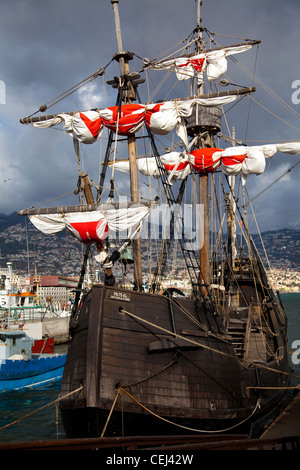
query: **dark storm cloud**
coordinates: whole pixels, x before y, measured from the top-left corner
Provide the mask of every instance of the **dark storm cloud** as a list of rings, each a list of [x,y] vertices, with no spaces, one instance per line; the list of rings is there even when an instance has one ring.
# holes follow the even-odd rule
[[[113,14],[110,0],[52,0],[45,2],[34,0],[14,0],[1,3],[0,30],[0,78],[6,85],[6,102],[0,106],[0,213],[10,213],[72,191],[76,185],[76,163],[71,140],[60,131],[52,129],[39,130],[19,124],[19,119],[36,111],[41,105],[108,63],[117,49]],[[300,78],[300,68],[298,58],[300,3],[296,0],[281,1],[277,0],[204,0],[202,8],[203,27],[235,38],[214,36],[223,45],[238,43],[240,38],[261,39],[257,57],[253,52],[238,56],[240,63],[252,72],[255,65],[257,77],[264,83],[255,83],[257,92],[254,98],[265,107],[252,102],[249,115],[249,104],[241,103],[240,112],[236,106],[227,116],[229,129],[235,124],[240,139],[252,144],[300,139],[298,116],[294,116],[269,94],[266,86],[270,88],[288,104],[294,112],[300,113],[300,104],[292,103],[292,83]],[[138,56],[151,58],[175,44],[191,33],[196,24],[196,6],[194,0],[120,0],[119,7],[124,49],[136,52]],[[256,200],[258,222],[263,229],[285,227],[300,227],[300,165],[273,187]],[[49,110],[50,113],[82,109],[89,101],[94,106],[105,106],[102,81],[98,78],[86,92],[73,95]],[[290,157],[276,154],[267,173],[250,180],[251,195],[255,195],[297,161],[298,156]],[[240,84],[253,85],[251,76],[245,77],[235,64],[228,63],[232,68],[228,74]],[[118,73],[118,66],[113,63],[104,78],[108,80]],[[107,105],[114,105],[113,90],[106,88]],[[94,154],[98,162],[97,149],[83,149],[87,155]]]

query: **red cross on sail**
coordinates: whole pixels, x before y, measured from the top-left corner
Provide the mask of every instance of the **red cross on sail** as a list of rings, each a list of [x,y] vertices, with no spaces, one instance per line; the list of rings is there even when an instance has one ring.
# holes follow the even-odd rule
[[[145,111],[145,106],[141,105],[129,104],[131,105],[122,105],[120,110],[118,106],[116,106],[107,108],[103,110],[100,110],[100,115],[105,126],[106,127],[122,135],[126,135],[136,133],[142,126],[144,121]]]
[[[83,243],[88,244],[95,243],[98,248],[102,248],[101,247],[103,240],[107,237],[108,233],[108,226],[107,222],[103,219],[104,220],[96,220],[77,222],[70,222],[67,227],[72,234],[76,238]]]
[[[102,119],[96,115],[93,120],[90,118],[88,113],[86,113],[80,112],[80,117],[94,138],[97,139],[99,135],[99,132],[102,127]]]
[[[187,69],[187,71],[189,71],[191,65],[197,72],[201,72],[204,64],[205,62],[205,57],[203,56],[204,57],[192,58],[182,63],[179,61],[178,60],[176,64],[178,68]]]
[[[103,129],[102,120],[98,113],[95,111],[86,111],[77,113],[73,116],[69,116],[63,115],[65,122],[65,126],[69,134],[81,142],[87,144],[91,144],[97,141],[101,135],[102,129]]]
[[[189,156],[189,160],[191,165],[197,172],[202,173],[212,172],[216,170],[220,164],[221,160],[221,155],[218,154],[218,152],[222,152],[222,150],[217,148],[202,148],[197,150],[192,151]]]
[[[227,56],[244,52],[253,47],[253,43],[246,43],[240,45],[227,47],[204,52],[188,57],[179,57],[152,64],[149,67],[156,69],[173,69],[175,72],[178,80],[186,80],[194,76],[195,72],[198,76],[198,80],[203,81],[203,72],[207,71],[207,80],[213,80],[219,78],[227,71]]]

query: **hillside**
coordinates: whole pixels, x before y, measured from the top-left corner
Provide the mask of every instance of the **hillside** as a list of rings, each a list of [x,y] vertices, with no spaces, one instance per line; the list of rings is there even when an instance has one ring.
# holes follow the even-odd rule
[[[27,274],[29,265],[31,273],[36,262],[39,274],[49,274],[78,275],[81,267],[82,253],[82,245],[71,236],[65,232],[52,236],[47,236],[38,231],[26,217],[14,213],[9,215],[0,214],[0,266],[5,266],[6,261],[12,261],[14,270]],[[290,269],[300,272],[300,230],[281,229],[281,230],[264,232],[261,235],[271,268]],[[264,263],[268,267],[267,259],[258,235],[252,235]]]
[[[71,235],[66,235],[65,231],[57,235],[47,236],[36,229],[26,217],[14,213],[9,215],[0,214],[0,266],[4,266],[6,262],[11,261],[13,264],[13,269],[21,274],[28,274],[28,265],[32,274],[35,264],[38,266],[38,274],[51,275],[59,274],[66,275],[78,275],[81,265],[81,244],[74,239]]]
[[[288,268],[300,271],[300,230],[282,229],[280,230],[263,232],[261,235],[266,253],[270,264],[272,268]],[[262,260],[266,263],[266,257],[259,235],[253,235],[254,241],[261,256]]]

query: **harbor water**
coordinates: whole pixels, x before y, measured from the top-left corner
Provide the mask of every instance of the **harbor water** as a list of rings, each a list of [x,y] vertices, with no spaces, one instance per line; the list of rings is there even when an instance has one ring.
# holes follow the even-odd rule
[[[65,439],[65,436],[58,407],[54,402],[58,397],[60,389],[60,381],[47,386],[36,388],[22,390],[12,391],[0,394],[0,443],[10,442]],[[294,293],[290,294],[282,294],[281,297],[287,313],[288,319],[288,347],[290,354],[289,356],[294,375],[300,376],[300,359],[300,293]],[[292,385],[296,385],[300,383],[300,378],[292,378]]]

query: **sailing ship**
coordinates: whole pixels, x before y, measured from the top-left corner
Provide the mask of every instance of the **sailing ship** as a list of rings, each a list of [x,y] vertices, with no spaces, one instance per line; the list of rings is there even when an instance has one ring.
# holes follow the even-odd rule
[[[108,81],[117,92],[116,104],[107,108],[22,118],[21,123],[44,128],[62,124],[73,140],[80,171],[77,190],[79,205],[21,210],[39,230],[50,235],[66,229],[85,246],[81,272],[70,322],[70,340],[60,393],[60,410],[67,437],[240,432],[254,436],[283,403],[291,375],[287,353],[287,320],[283,305],[268,280],[261,258],[249,232],[246,205],[239,206],[239,190],[246,197],[247,176],[264,172],[266,161],[278,152],[300,154],[300,142],[277,143],[250,147],[237,140],[233,134],[228,137],[221,130],[227,106],[255,93],[255,87],[235,87],[229,91],[219,91],[219,85],[228,85],[226,77],[229,58],[256,48],[259,41],[246,41],[234,45],[211,48],[206,46],[200,12],[201,1],[197,0],[197,25],[177,53],[159,60],[144,59],[138,72],[130,72],[129,64],[135,54],[123,50],[118,4],[118,0],[111,0],[116,28],[118,51],[112,58],[119,63],[120,75]],[[191,94],[162,101],[140,100],[141,73],[165,74],[176,78],[178,86],[189,83]],[[80,145],[100,142],[106,129],[108,134],[107,149],[103,160],[98,186],[80,167]],[[151,248],[142,230],[154,231],[154,225],[147,222],[156,210],[168,222],[167,229],[160,225],[159,230],[166,233],[160,243],[155,270],[151,264],[145,288],[145,252]],[[163,280],[167,274],[172,248],[177,248],[184,263],[191,294],[185,295],[174,283],[164,289]],[[83,284],[90,259],[103,268],[104,279],[85,290]],[[116,174],[120,171],[128,175],[130,183],[130,202],[117,197]],[[120,264],[133,272],[132,282],[124,286],[114,273]],[[92,81],[106,72],[107,65],[88,78]],[[124,159],[118,147],[125,145],[129,155]],[[148,182],[151,178],[159,188],[149,190]],[[144,192],[137,186],[144,176]],[[167,151],[159,148],[168,139]],[[138,156],[141,141],[145,152]],[[111,175],[107,186],[105,180],[110,170]],[[241,247],[238,240],[237,230],[241,233]],[[44,113],[47,108],[45,104],[39,110]]]

